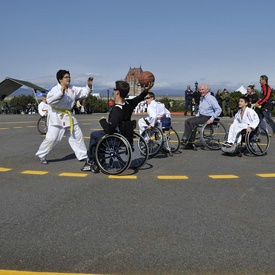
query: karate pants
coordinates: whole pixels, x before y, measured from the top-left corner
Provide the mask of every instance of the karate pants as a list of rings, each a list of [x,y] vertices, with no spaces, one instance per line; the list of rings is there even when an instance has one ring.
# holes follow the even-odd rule
[[[49,126],[48,131],[44,140],[41,144],[36,154],[39,158],[45,158],[53,148],[55,146],[59,143],[64,135],[65,134],[69,143],[75,154],[78,160],[88,159],[87,158],[87,151],[86,146],[84,140],[83,134],[80,127],[76,124],[75,123],[72,134],[70,131],[70,127],[63,128],[62,126]]]

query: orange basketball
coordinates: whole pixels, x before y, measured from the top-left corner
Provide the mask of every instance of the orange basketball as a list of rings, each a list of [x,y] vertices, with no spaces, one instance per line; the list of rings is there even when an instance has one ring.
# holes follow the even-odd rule
[[[155,77],[153,73],[149,71],[143,71],[139,77],[139,83],[143,86],[147,86],[149,83],[150,82],[154,83],[155,81]]]

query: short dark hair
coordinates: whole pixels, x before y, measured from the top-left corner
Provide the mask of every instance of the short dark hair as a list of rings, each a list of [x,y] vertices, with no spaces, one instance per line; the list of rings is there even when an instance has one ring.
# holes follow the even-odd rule
[[[125,98],[126,98],[130,90],[130,86],[129,83],[121,80],[119,80],[115,82],[115,86],[116,88],[120,93],[120,97]]]
[[[155,100],[155,94],[152,92],[148,92],[147,95],[149,95],[149,96],[154,98]]]
[[[70,76],[70,72],[66,70],[59,70],[56,74],[56,78],[59,84],[60,82],[60,80],[63,79],[63,78],[65,74],[69,74]]]
[[[241,96],[240,99],[244,99],[245,103],[249,104],[250,101],[248,97],[246,96]]]

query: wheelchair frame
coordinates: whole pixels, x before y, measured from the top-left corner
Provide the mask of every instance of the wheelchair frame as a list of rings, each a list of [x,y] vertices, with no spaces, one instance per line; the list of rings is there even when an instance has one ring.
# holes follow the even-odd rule
[[[47,116],[41,116],[38,121],[37,124],[37,129],[40,134],[44,135],[46,134],[48,129],[47,124]]]
[[[172,126],[170,121],[170,125],[166,125],[165,127],[161,127],[157,125],[153,127],[150,128],[152,129],[146,129],[142,132],[141,136],[145,139],[148,145],[149,151],[149,157],[152,157],[157,155],[161,149],[164,149],[167,153],[168,151],[169,156],[173,156],[173,152],[174,153],[179,150],[180,144],[180,139],[178,134],[174,128]]]
[[[104,135],[98,142],[95,151],[96,162],[102,172],[106,174],[113,175],[117,175],[122,173],[129,168],[136,169],[141,168],[146,162],[149,156],[148,152],[149,152],[147,144],[145,140],[137,132],[133,132],[132,142],[124,136],[118,133]]]
[[[193,150],[197,150],[197,147],[201,146],[205,148],[207,148],[211,150],[220,150],[222,146],[222,144],[227,137],[228,133],[225,126],[220,120],[219,118],[215,118],[212,124],[207,124],[207,121],[203,124],[198,124],[192,131],[189,138],[185,144],[182,145],[186,145],[191,144],[193,148]],[[193,142],[189,142],[189,141],[192,136],[195,140]],[[201,145],[198,145],[197,141],[199,140],[201,143]]]
[[[244,130],[240,131],[237,135],[233,146],[228,148],[224,146],[222,147],[222,151],[227,154],[237,154],[241,158],[243,154],[247,155],[248,154],[243,152],[247,151],[250,155],[255,156],[262,156],[266,155],[270,145],[270,138],[266,130],[259,125],[257,128],[248,133]],[[238,141],[240,137],[241,135],[241,140],[239,143]]]

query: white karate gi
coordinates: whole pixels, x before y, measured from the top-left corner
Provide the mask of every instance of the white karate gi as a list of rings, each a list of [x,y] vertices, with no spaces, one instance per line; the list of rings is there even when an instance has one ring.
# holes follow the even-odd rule
[[[58,82],[57,86],[56,84],[47,95],[47,102],[50,107],[48,113],[48,130],[46,136],[44,140],[41,144],[36,154],[40,158],[45,158],[56,144],[61,141],[64,134],[66,134],[67,139],[77,158],[79,160],[87,159],[87,151],[82,132],[74,115],[72,114],[71,109],[73,108],[75,100],[88,97],[92,90],[88,86],[84,87],[69,86],[68,91],[63,94],[61,90],[61,86]]]
[[[145,130],[148,126],[145,120],[147,120],[151,126],[156,126],[157,124],[161,126],[160,124],[160,120],[157,119],[160,117],[166,117],[166,114],[170,116],[170,112],[166,109],[164,104],[159,102],[157,102],[154,100],[153,99],[149,105],[148,103],[147,114],[148,112],[148,117],[139,119],[138,124],[139,124],[140,134]]]
[[[47,115],[48,109],[49,109],[49,105],[46,103],[42,101],[38,106],[38,111],[41,116],[43,116]]]
[[[242,119],[241,116],[241,110],[243,109],[239,109],[235,116],[234,120],[229,129],[229,132],[227,142],[232,143],[234,143],[236,139],[237,134],[244,129],[246,129],[249,127],[254,129],[258,126],[259,122],[259,118],[256,112],[252,109],[248,107],[246,107],[243,117]],[[241,137],[240,135],[238,142],[238,143],[241,142]]]

